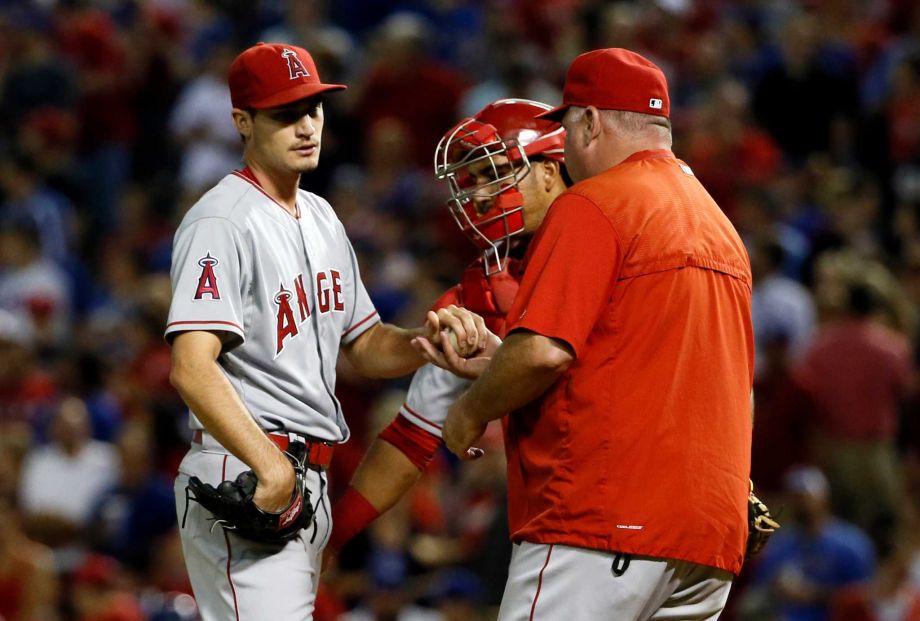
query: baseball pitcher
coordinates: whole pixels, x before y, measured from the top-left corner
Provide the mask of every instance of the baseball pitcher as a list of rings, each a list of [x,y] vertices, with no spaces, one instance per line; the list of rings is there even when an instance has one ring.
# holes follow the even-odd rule
[[[451,328],[460,349],[469,354],[484,347],[488,332],[480,318],[454,305],[429,313],[425,327],[408,330],[381,323],[362,282],[353,248],[331,206],[322,198],[299,188],[300,175],[315,169],[319,161],[323,123],[323,95],[346,87],[321,82],[308,51],[292,45],[258,44],[239,54],[228,72],[234,123],[244,142],[244,168],[227,175],[189,210],[174,236],[172,272],[173,297],[166,334],[173,351],[172,381],[190,408],[193,443],[180,468],[175,487],[185,561],[203,621],[304,621],[311,620],[321,555],[331,529],[325,474],[335,445],[348,439],[348,428],[334,393],[336,361],[340,350],[361,374],[388,378],[412,372],[424,361],[410,343],[421,335],[441,342],[441,328]]]

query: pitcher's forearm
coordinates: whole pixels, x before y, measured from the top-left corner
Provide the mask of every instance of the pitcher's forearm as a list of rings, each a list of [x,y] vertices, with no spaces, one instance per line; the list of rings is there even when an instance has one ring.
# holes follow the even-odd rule
[[[403,376],[413,372],[424,363],[423,357],[411,346],[412,339],[425,333],[423,328],[406,329],[390,324],[381,324],[375,326],[363,334],[351,344],[343,349],[348,360],[357,371],[366,377],[379,378],[390,378]]]
[[[215,360],[211,360],[209,355],[202,355],[200,343],[190,344],[187,340],[189,336],[183,334],[176,338],[173,347],[173,363],[170,380],[191,410],[209,433],[225,448],[251,468],[261,480],[272,479],[286,471],[287,466],[285,458],[255,422]]]

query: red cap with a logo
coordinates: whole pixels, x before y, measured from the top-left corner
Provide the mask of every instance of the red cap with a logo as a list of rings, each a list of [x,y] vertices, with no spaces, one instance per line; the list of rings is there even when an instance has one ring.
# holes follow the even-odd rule
[[[232,63],[229,71],[228,82],[233,107],[243,109],[257,109],[277,107],[328,91],[345,89],[346,85],[334,84],[325,84],[321,82],[312,57],[305,49],[294,45],[267,43],[259,43],[242,52]]]
[[[562,104],[537,117],[560,121],[570,106],[582,107],[593,106],[600,109],[620,110],[669,117],[670,106],[666,77],[659,67],[639,54],[622,48],[608,48],[580,54],[572,63],[567,73]]]

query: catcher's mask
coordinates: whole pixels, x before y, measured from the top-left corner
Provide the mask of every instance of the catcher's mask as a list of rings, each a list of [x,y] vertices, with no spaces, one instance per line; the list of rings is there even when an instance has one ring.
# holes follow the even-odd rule
[[[452,197],[446,202],[453,217],[464,234],[483,251],[486,273],[491,274],[501,270],[510,247],[509,239],[524,232],[524,197],[518,186],[530,171],[532,157],[546,157],[564,163],[564,129],[556,122],[534,117],[552,108],[548,105],[524,99],[502,99],[489,104],[474,116],[463,120],[443,136],[436,149],[434,166],[437,179],[447,179]]]

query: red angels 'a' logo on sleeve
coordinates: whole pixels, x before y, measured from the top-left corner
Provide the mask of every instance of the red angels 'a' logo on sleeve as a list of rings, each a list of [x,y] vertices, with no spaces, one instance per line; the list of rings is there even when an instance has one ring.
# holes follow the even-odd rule
[[[210,295],[211,299],[216,300],[220,300],[220,294],[218,289],[217,280],[213,267],[219,264],[218,259],[213,257],[209,253],[204,257],[198,260],[198,264],[202,267],[202,271],[198,281],[198,284],[194,298],[196,300],[202,300],[204,295]]]
[[[292,81],[298,77],[311,77],[309,72],[295,51],[285,48],[282,53],[282,56],[286,59],[288,66],[290,78]]]

